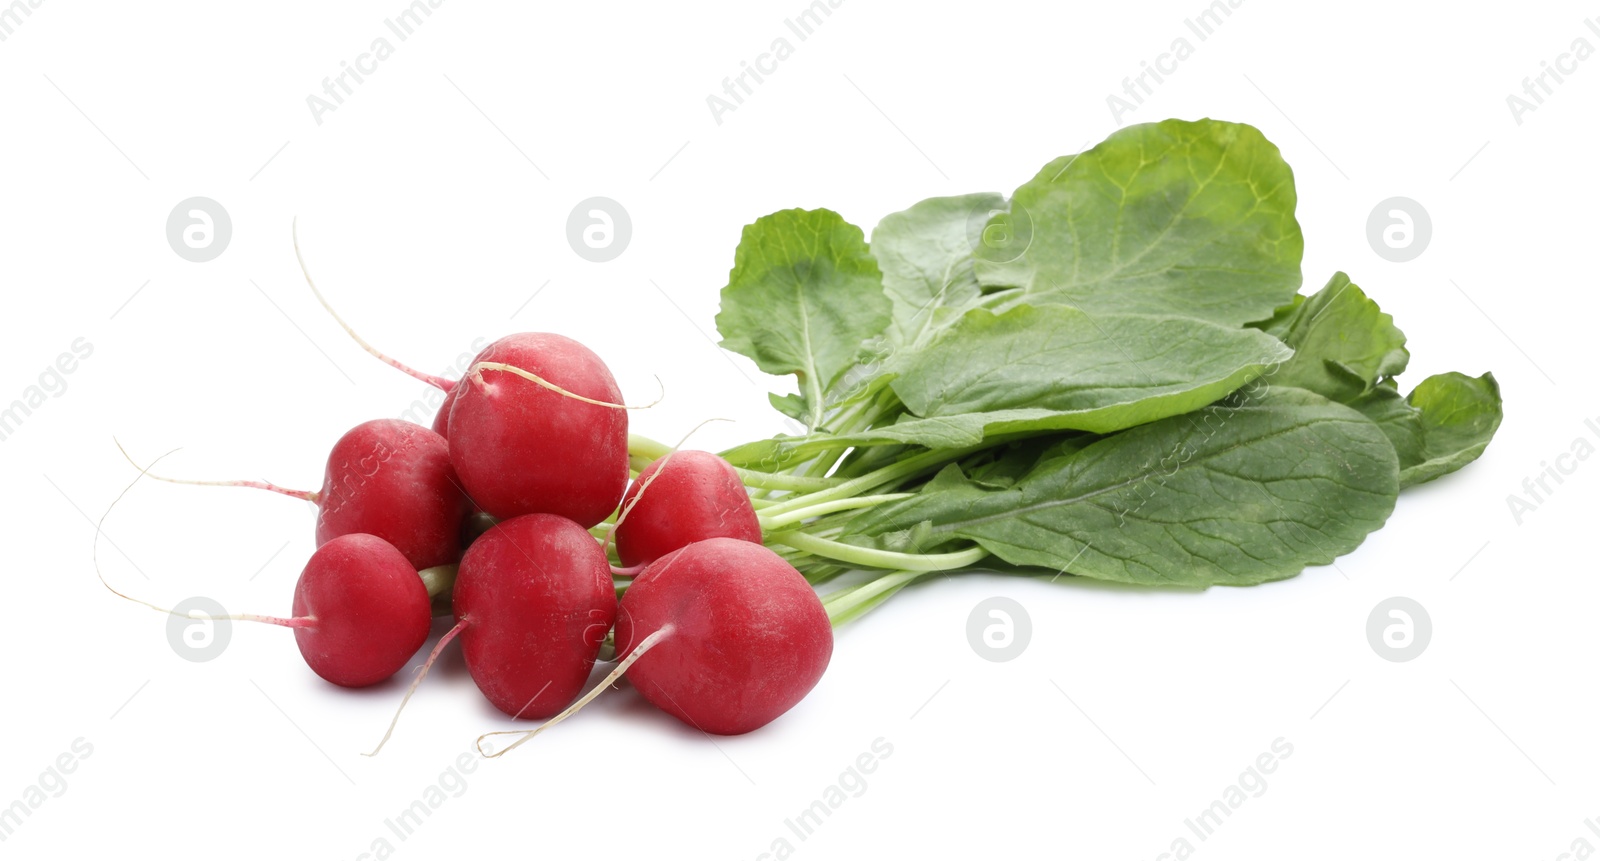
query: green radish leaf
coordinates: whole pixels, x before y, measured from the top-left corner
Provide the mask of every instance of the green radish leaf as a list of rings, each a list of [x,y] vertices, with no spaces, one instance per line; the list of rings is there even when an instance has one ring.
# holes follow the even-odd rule
[[[869,352],[868,343],[882,334],[890,323],[890,303],[883,288],[880,270],[865,242],[862,231],[832,211],[792,209],[765,216],[744,228],[716,321],[724,347],[753,359],[763,372],[778,375],[793,374],[798,378],[806,423],[814,428],[822,424],[828,388]]]
[[[1086,577],[1149,585],[1245,585],[1293,576],[1307,566],[1331,563],[1385,523],[1400,487],[1395,450],[1380,429],[1358,412],[1305,390],[1262,387],[1258,393],[1238,395],[1223,403],[1128,430],[1042,463],[1008,490],[989,489],[947,471],[912,498],[882,506],[852,520],[845,533],[859,542],[912,543],[924,553],[957,538],[974,541],[1008,563],[1066,571]]]
[[[1280,310],[1266,328],[1295,350],[1295,355],[1272,375],[1273,385],[1302,387],[1346,404],[1365,394],[1381,379],[1398,375],[1406,368],[1409,359],[1405,335],[1394,324],[1392,317],[1385,313],[1340,271],[1317,293]]]
[[[983,296],[974,269],[974,232],[985,224],[992,212],[1006,209],[1005,197],[995,192],[926,199],[907,209],[884,217],[872,232],[871,249],[883,273],[883,286],[893,306],[893,321],[889,331],[891,345],[902,348],[920,346]]]
[[[1066,306],[1020,306],[1001,314],[978,309],[963,316],[957,325],[903,365],[890,385],[913,415],[928,418],[1028,408],[1076,416],[1073,428],[1104,434],[1194,409],[1217,400],[1292,355],[1279,340],[1256,330],[1227,327],[1190,318],[1115,314],[1094,315]]]
[[[1404,399],[1390,386],[1381,386],[1353,404],[1382,428],[1399,454],[1401,488],[1423,483],[1462,468],[1482,454],[1502,421],[1502,401],[1497,381],[1490,372],[1476,378],[1454,372],[1427,377]]]
[[[1296,194],[1292,174],[1276,147],[1252,126],[1204,119],[1194,122],[1175,120],[1125,127],[1084,153],[1055,159],[1014,193],[1007,218],[1015,231],[1031,230],[1031,239],[1019,262],[993,261],[980,254],[976,269],[980,282],[991,289],[1018,283],[1019,263],[1026,272],[1021,293],[1030,304],[1068,304],[1093,313],[1176,314],[1237,326],[1266,318],[1293,296],[1301,284],[1302,235],[1295,217]]]
[[[1196,409],[1221,398],[1291,357],[1283,343],[1259,330],[1223,326],[1191,318],[1108,314],[1094,316],[1066,306],[1020,306],[1002,314],[973,309],[926,347],[902,358],[890,385],[909,412],[897,422],[851,433],[788,438],[732,453],[734,457],[783,458],[838,445],[916,444],[934,449],[972,446],[993,435],[1068,430],[1108,433]]]
[[[769,393],[768,398],[770,404],[782,414],[798,421],[804,421],[807,417],[807,409],[805,399],[797,394],[787,394]]]

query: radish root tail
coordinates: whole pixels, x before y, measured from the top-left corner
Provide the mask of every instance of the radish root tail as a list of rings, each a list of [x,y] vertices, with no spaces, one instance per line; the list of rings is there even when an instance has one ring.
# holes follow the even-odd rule
[[[221,619],[258,622],[291,628],[314,627],[317,620],[313,617],[299,617],[289,618],[249,614],[232,614],[216,617],[198,610],[181,613],[126,594],[118,590],[107,581],[98,560],[98,546],[104,523],[112,511],[140,480],[149,474],[149,467],[142,467],[139,475],[123,489],[107,508],[97,522],[91,550],[92,562],[98,579],[107,590],[120,598],[175,617],[200,621]],[[174,449],[151,462],[151,467],[179,449]]]
[[[672,625],[667,625],[649,635],[597,685],[566,709],[535,729],[523,731],[518,730],[490,732],[480,736],[476,742],[479,753],[486,758],[498,758],[520,746],[544,731],[558,724],[579,711],[600,694],[611,686],[642,656],[672,633]],[[519,739],[503,749],[492,753],[486,752],[483,746],[484,739],[502,735],[521,735]]]
[[[455,385],[456,381],[414,369],[379,351],[354,331],[330,305],[313,281],[298,244],[297,217],[292,221],[292,241],[297,260],[307,283],[316,298],[329,315],[366,351],[383,362],[423,382],[447,392]]]
[[[391,738],[405,707],[444,649],[454,638],[462,632],[469,623],[469,618],[463,618],[441,637],[418,672],[414,680],[407,690],[384,736],[372,751],[362,755],[370,757],[376,756]]]
[[[288,489],[266,481],[246,480],[213,481],[170,478],[150,472],[146,468],[142,473],[152,479],[168,483],[204,486],[228,486],[245,487],[266,490],[305,501],[316,503],[319,497],[318,492]],[[121,444],[114,437],[113,442],[126,460],[136,468],[140,468],[136,461],[132,458]]]
[[[664,399],[664,387],[659,377],[656,378],[660,392],[654,401],[641,405],[630,405],[614,403],[590,398],[577,394],[551,382],[538,375],[524,369],[504,363],[483,361],[474,364],[467,375],[475,384],[483,385],[483,371],[501,371],[511,373],[556,393],[564,397],[599,406],[617,409],[632,410],[648,409],[657,405]]]

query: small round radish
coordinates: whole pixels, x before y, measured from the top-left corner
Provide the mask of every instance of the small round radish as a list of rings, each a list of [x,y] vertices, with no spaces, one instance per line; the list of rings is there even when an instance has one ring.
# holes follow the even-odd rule
[[[426,642],[432,619],[430,595],[417,571],[400,551],[377,536],[356,533],[341,535],[326,542],[311,556],[295,587],[291,625],[302,656],[313,671],[327,681],[346,687],[364,687],[394,676]]]
[[[801,574],[765,546],[730,538],[712,538],[675,550],[647,566],[624,594],[613,633],[620,660],[608,676],[576,702],[534,730],[496,731],[478,737],[479,752],[488,757],[500,757],[576,713],[624,674],[651,703],[706,733],[740,735],[768,724],[798,703],[818,683],[830,660],[833,645],[831,623],[822,603]],[[500,750],[486,750],[483,740],[498,735],[520,735],[519,739]]]
[[[462,526],[472,506],[456,480],[445,438],[429,429],[399,419],[380,419],[360,424],[340,438],[330,454],[323,486],[316,499],[319,509],[316,537],[319,544],[348,533],[369,533],[395,544],[417,570],[457,562],[461,557]]]
[[[731,464],[714,454],[692,450],[676,450],[646,467],[624,497],[621,516],[613,534],[621,565],[627,567],[648,563],[693,542],[722,536],[761,544],[763,531],[746,489]]]
[[[618,657],[625,662],[639,653],[625,674],[643,696],[657,707],[706,732],[727,735],[745,733],[766,725],[796,705],[821,679],[833,648],[832,628],[824,606],[803,576],[774,552],[761,545],[731,538],[714,538],[698,542],[657,559],[636,578],[622,599],[615,632]]]
[[[488,513],[500,519],[535,513],[559,514],[588,529],[615,511],[628,479],[628,420],[619,389],[607,367],[594,353],[573,339],[547,333],[525,333],[502,338],[485,349],[469,374],[457,385],[448,424],[451,460],[469,496]]]
[[[468,672],[489,701],[502,711],[515,717],[543,718],[559,712],[580,693],[615,617],[617,604],[608,562],[596,539],[574,521],[549,514],[531,514],[498,522],[468,548],[459,568],[452,597]]]
[[[356,533],[369,533],[391,543],[419,570],[457,562],[461,556],[463,524],[472,509],[455,476],[445,438],[426,428],[400,419],[380,419],[362,423],[344,434],[331,449],[320,491],[291,490],[265,481],[203,481],[174,479],[148,473],[152,478],[173,483],[219,486],[239,486],[263,489],[315,503],[319,507],[315,535],[319,546],[336,537]]]

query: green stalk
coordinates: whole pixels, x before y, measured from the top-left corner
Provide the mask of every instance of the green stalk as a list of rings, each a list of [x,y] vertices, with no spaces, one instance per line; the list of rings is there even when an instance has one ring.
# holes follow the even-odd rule
[[[811,492],[837,486],[842,480],[820,477],[811,477],[777,473],[769,473],[745,468],[735,467],[736,472],[747,487],[774,490],[782,490],[798,492]]]
[[[672,447],[637,434],[630,433],[628,439],[628,451],[631,456],[638,456],[644,458],[648,461],[653,461],[664,456],[672,451]]]
[[[823,597],[823,603],[833,626],[837,627],[858,618],[876,607],[913,582],[934,572],[901,570],[892,572],[866,583],[840,590]]]
[[[826,514],[872,507],[884,503],[907,498],[913,495],[908,493],[896,493],[868,496],[862,496],[822,502],[768,517],[758,515],[764,532],[774,532],[784,527]],[[766,508],[776,508],[775,504]]]
[[[987,446],[981,444],[965,448],[933,450],[884,467],[862,476],[839,483],[823,490],[787,499],[765,510],[766,515],[774,516],[820,503],[846,498],[873,490],[965,456]]]
[[[418,572],[427,590],[427,594],[432,598],[444,594],[448,594],[452,589],[458,570],[458,565],[450,564],[423,569]]]
[[[769,535],[767,540],[810,552],[818,556],[866,568],[902,569],[922,572],[947,570],[969,566],[988,556],[988,551],[976,546],[964,550],[937,554],[916,554],[881,550],[853,545],[818,537],[796,530]]]

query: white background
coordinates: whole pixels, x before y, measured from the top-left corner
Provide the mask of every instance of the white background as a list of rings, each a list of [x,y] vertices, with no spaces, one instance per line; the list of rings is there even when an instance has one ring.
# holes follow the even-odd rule
[[[785,836],[801,858],[992,857],[1156,858],[1184,835],[1203,858],[1561,858],[1600,813],[1594,710],[1595,515],[1600,463],[1590,459],[1517,524],[1506,499],[1581,436],[1595,443],[1593,246],[1600,61],[1588,60],[1518,125],[1505,99],[1581,36],[1600,7],[1559,1],[1466,12],[1428,4],[1243,4],[1204,42],[1184,26],[1205,4],[844,3],[803,43],[783,27],[804,3],[525,4],[446,2],[404,43],[383,26],[403,3],[73,3],[49,0],[0,43],[5,126],[0,138],[0,403],[10,403],[79,336],[95,352],[0,448],[7,587],[0,806],[17,799],[80,736],[94,753],[1,845],[11,857],[194,851],[240,857],[356,858],[385,836],[401,858],[539,856],[756,858]],[[383,755],[365,759],[400,696],[400,680],[363,692],[338,691],[310,674],[286,631],[239,623],[222,658],[192,665],[168,647],[164,617],[109,595],[91,568],[92,523],[134,474],[111,439],[145,461],[176,446],[166,472],[315,487],[330,442],[359,420],[400,414],[426,387],[363,355],[316,305],[293,263],[291,217],[320,285],[362,333],[398,357],[441,371],[476,338],[538,328],[575,336],[604,355],[631,400],[668,397],[634,426],[668,442],[713,416],[694,444],[712,449],[782,430],[753,365],[715,349],[713,319],[741,225],[777,208],[829,206],[863,227],[926,196],[1014,188],[1050,159],[1096,142],[1116,127],[1105,98],[1183,35],[1196,50],[1125,122],[1209,116],[1259,125],[1296,170],[1308,291],[1344,268],[1410,335],[1412,383],[1433,372],[1493,370],[1505,388],[1506,420],[1488,454],[1461,473],[1405,494],[1386,527],[1334,566],[1259,588],[1180,592],[965,576],[912,589],[838,634],[832,667],[804,703],[759,733],[712,741],[646,706],[626,687],[507,759],[486,763],[405,842],[384,828],[485,731],[506,727],[452,656],[428,679]],[[283,613],[313,537],[310,507],[266,493],[140,483],[107,521],[100,554],[109,580],[156,603],[208,594],[236,612]],[[611,196],[632,213],[633,242],[615,262],[588,264],[568,248],[564,223],[577,200]],[[176,202],[200,194],[232,213],[233,242],[216,261],[190,264],[167,247],[163,224]],[[1365,223],[1376,202],[1401,194],[1432,214],[1433,242],[1414,263],[1386,263],[1366,244]],[[980,660],[964,635],[972,606],[995,594],[1023,602],[1035,631],[1026,653],[1008,664]],[[1393,594],[1420,600],[1433,620],[1433,643],[1412,663],[1383,661],[1365,639],[1368,612]],[[1280,737],[1294,754],[1205,842],[1184,827]],[[784,827],[880,737],[894,752],[807,841]],[[385,34],[395,54],[318,126],[305,98]],[[781,35],[795,54],[718,125],[705,100]]]

